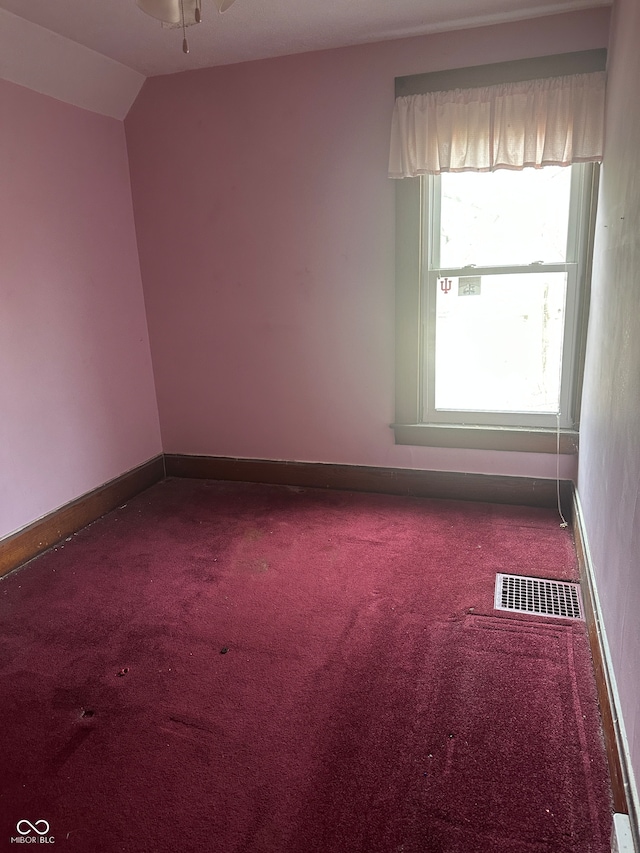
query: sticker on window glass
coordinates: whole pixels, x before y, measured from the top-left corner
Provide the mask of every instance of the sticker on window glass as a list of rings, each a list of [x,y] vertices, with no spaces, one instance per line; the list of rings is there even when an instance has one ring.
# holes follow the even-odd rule
[[[458,278],[458,295],[460,296],[481,295],[481,276],[466,276]]]

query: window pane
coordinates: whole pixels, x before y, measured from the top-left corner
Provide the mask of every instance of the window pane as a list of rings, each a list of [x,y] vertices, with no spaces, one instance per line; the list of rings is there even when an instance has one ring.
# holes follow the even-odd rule
[[[524,274],[453,277],[437,280],[435,351],[435,409],[553,413],[558,412],[566,282],[566,273],[522,273]]]
[[[446,173],[441,176],[441,229],[440,268],[458,268],[472,264],[476,266],[495,266],[534,263],[540,261],[548,263],[565,261],[569,210],[571,168],[547,167],[540,169],[527,168],[521,171],[498,170],[492,173]]]

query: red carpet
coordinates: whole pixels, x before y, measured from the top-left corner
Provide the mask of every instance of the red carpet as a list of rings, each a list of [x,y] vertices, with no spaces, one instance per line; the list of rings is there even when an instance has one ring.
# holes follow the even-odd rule
[[[583,624],[500,614],[492,610],[496,570],[575,579],[575,556],[569,532],[559,529],[557,515],[545,510],[224,483],[168,480],[0,582],[0,850],[15,850],[18,821],[47,821],[57,850],[122,853],[432,853],[606,853],[610,823],[609,789],[586,635]]]

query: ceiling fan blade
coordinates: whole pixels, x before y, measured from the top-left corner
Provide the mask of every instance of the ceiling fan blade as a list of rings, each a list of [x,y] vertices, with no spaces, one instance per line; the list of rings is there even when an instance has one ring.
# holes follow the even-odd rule
[[[138,7],[148,15],[166,23],[177,24],[181,23],[181,15],[180,0],[136,0]]]
[[[229,9],[236,0],[213,0],[219,12],[222,13]]]

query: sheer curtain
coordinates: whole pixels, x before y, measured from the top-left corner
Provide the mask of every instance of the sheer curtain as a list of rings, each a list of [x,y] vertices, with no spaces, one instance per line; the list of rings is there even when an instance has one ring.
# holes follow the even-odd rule
[[[501,168],[516,169],[602,160],[603,146],[605,72],[601,71],[482,87],[434,92],[397,98],[393,115],[389,168],[389,177],[400,178],[451,171],[490,171]]]

